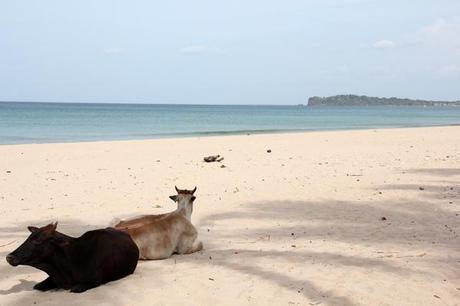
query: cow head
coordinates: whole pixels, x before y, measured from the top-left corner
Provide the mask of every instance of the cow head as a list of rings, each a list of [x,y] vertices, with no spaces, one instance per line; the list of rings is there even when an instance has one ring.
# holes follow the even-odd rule
[[[33,266],[42,263],[51,257],[55,252],[58,245],[63,243],[61,235],[63,235],[56,232],[57,222],[40,228],[29,225],[28,229],[31,233],[24,243],[20,245],[17,249],[8,255],[7,255],[6,259],[9,264],[13,266],[22,265],[26,265]]]
[[[193,203],[196,198],[194,194],[198,188],[196,187],[192,190],[180,189],[175,186],[176,191],[178,195],[174,195],[170,196],[170,199],[177,203],[179,208],[184,207],[184,208],[189,205]]]

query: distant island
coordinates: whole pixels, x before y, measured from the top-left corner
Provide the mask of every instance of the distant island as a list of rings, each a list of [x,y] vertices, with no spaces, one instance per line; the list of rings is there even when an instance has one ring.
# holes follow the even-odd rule
[[[316,96],[308,98],[308,106],[453,106],[460,107],[460,101],[436,101],[422,100],[404,99],[392,97],[390,98],[384,98],[363,96],[353,95],[335,95],[337,96],[325,97],[320,97]]]

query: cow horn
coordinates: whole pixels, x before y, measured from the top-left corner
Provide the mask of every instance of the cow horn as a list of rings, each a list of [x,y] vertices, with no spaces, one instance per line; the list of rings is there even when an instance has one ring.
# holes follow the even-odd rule
[[[192,195],[193,194],[196,192],[197,188],[196,185],[195,187],[192,191]]]
[[[180,191],[177,186],[175,186],[175,190],[179,193],[180,193]]]

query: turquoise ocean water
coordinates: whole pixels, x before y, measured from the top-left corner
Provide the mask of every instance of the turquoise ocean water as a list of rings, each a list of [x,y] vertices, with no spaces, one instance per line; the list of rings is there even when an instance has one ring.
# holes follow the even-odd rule
[[[63,142],[140,139],[174,137],[277,132],[356,129],[427,126],[460,124],[460,107],[316,107],[294,106],[184,105],[118,104],[43,103],[14,102],[1,102],[0,107],[0,144]]]

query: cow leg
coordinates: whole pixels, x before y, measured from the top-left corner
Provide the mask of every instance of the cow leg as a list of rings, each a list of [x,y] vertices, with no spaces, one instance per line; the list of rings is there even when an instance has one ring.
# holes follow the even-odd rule
[[[191,235],[192,236],[182,235],[177,248],[177,253],[180,254],[188,254],[193,253],[199,251],[203,248],[203,246],[201,242],[196,240],[197,236],[196,232],[195,234]]]
[[[53,280],[52,281],[51,277],[49,277],[39,283],[35,284],[33,288],[40,291],[46,291],[57,288],[57,286]]]
[[[180,237],[176,248],[177,254],[186,254],[191,247],[195,239],[196,235],[192,235],[182,234],[181,237]]]
[[[84,292],[88,290],[96,287],[100,285],[100,283],[95,281],[91,281],[93,282],[86,282],[77,284],[72,287],[70,291],[74,293],[79,293]]]

